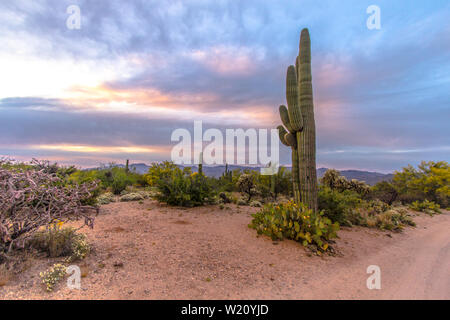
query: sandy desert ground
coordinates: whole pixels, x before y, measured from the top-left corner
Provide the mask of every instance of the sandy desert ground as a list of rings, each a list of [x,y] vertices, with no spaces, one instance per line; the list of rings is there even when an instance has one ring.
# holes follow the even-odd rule
[[[407,228],[401,233],[387,232],[359,227],[345,228],[339,232],[339,238],[334,246],[339,253],[337,256],[316,256],[296,242],[290,241],[273,242],[268,237],[257,237],[256,232],[247,226],[256,208],[231,206],[221,211],[216,205],[190,209],[170,208],[151,200],[142,202],[114,203],[102,207],[94,229],[82,229],[87,233],[94,250],[87,259],[79,263],[82,271],[81,290],[71,290],[61,283],[54,292],[46,292],[38,274],[61,259],[38,258],[31,262],[29,268],[0,288],[0,299],[450,299],[450,212],[430,217],[422,213],[415,217],[417,228]],[[367,290],[366,281],[369,276],[366,272],[368,265],[378,265],[381,269],[381,290]]]

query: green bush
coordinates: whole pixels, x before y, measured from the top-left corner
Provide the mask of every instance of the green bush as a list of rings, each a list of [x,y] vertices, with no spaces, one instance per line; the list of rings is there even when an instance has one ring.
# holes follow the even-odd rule
[[[326,217],[330,218],[332,222],[337,222],[341,225],[346,226],[350,226],[354,224],[359,225],[362,223],[361,218],[354,210],[361,205],[362,201],[357,193],[348,190],[340,192],[333,190],[325,186],[320,186],[318,194],[318,205],[319,209],[324,211]]]
[[[426,200],[422,202],[418,201],[414,201],[410,206],[411,209],[417,211],[423,212],[432,215],[441,213],[440,206],[440,205],[435,203],[431,201]]]
[[[370,199],[378,199],[388,204],[388,205],[392,205],[396,200],[398,196],[398,192],[394,185],[390,182],[386,181],[382,181],[377,183],[372,187],[371,186],[370,195]]]
[[[416,201],[421,201],[426,200],[434,202],[446,208],[450,203],[450,168],[447,162],[443,161],[437,162],[429,161],[431,162],[422,162],[417,169],[411,166],[406,166],[401,172],[396,172],[393,178],[393,184],[399,193],[399,199],[404,203],[410,203]]]
[[[121,196],[120,199],[121,202],[136,201],[144,200],[144,196],[140,193],[136,193],[138,192],[134,193],[127,193]]]
[[[143,175],[133,172],[128,172],[125,168],[115,167],[111,165],[110,167],[93,170],[80,170],[73,173],[68,177],[68,183],[75,184],[73,183],[79,184],[88,182],[99,181],[99,188],[95,196],[96,197],[100,194],[101,190],[110,190],[116,195],[118,195],[128,187],[133,186],[142,187],[147,186],[147,182]]]
[[[189,207],[202,205],[206,203],[213,203],[216,193],[212,186],[210,179],[203,175],[197,172],[191,173],[190,167],[182,170],[174,164],[166,161],[160,164],[155,164],[150,168],[146,178],[150,185],[157,187],[159,193],[155,195],[156,199],[162,202],[165,202],[170,205]]]
[[[97,204],[99,205],[103,205],[108,204],[115,201],[115,199],[114,194],[110,192],[105,192],[107,193],[102,194],[97,197]]]
[[[253,219],[249,226],[251,228],[256,229],[258,234],[263,234],[269,236],[274,240],[290,239],[301,242],[305,246],[312,244],[321,250],[327,250],[328,246],[328,240],[337,237],[336,233],[339,229],[339,225],[337,222],[333,223],[329,218],[325,217],[323,211],[315,213],[302,204],[298,205],[291,201],[287,203],[278,205],[270,204],[265,205],[260,211],[252,215]]]

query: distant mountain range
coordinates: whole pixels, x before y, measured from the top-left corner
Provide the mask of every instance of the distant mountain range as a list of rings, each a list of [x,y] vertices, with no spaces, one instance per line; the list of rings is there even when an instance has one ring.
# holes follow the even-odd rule
[[[368,185],[373,185],[381,181],[387,181],[392,179],[393,174],[386,174],[375,172],[364,171],[358,170],[343,170],[339,172],[348,179],[356,179],[361,181],[365,181]],[[215,177],[220,177],[225,170],[225,165],[209,166],[203,165],[203,171],[205,175]],[[148,172],[149,166],[143,163],[138,163],[134,164],[129,165],[131,171],[134,171],[138,173],[143,174]],[[227,169],[232,170],[238,169],[242,170],[246,169],[251,170],[260,170],[260,167],[241,166],[235,165],[229,165]],[[318,168],[317,171],[318,178],[321,178],[328,168]],[[196,166],[191,166],[193,171],[197,171],[198,167]],[[125,165],[121,164],[117,164],[116,167],[125,167]],[[286,168],[290,171],[290,166]],[[99,169],[97,168],[91,168],[94,169]]]

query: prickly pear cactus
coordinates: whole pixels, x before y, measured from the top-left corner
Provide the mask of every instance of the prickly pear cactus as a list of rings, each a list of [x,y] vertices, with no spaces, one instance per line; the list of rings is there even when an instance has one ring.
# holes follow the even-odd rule
[[[312,87],[310,41],[308,29],[304,28],[301,32],[299,54],[296,59],[296,64],[288,67],[286,79],[286,95],[288,107],[281,105],[279,109],[281,119],[284,126],[278,126],[279,135],[281,142],[292,149],[292,168],[294,199],[298,203],[302,202],[314,211],[317,211],[317,189],[316,156],[315,125]]]

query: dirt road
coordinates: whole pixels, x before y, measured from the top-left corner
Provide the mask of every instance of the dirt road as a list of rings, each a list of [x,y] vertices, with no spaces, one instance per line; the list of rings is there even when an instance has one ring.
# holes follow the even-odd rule
[[[250,214],[256,208],[230,206],[230,209],[221,210],[216,206],[187,209],[168,208],[153,201],[141,203],[114,203],[103,207],[97,220],[95,230],[85,230],[95,250],[80,266],[83,274],[81,290],[70,290],[63,283],[54,293],[46,293],[37,274],[57,261],[49,259],[35,260],[27,271],[0,289],[0,299],[261,299],[450,299],[450,212],[432,217],[422,214],[415,218],[417,228],[408,228],[402,233],[385,232],[359,227],[341,230],[336,245],[342,255],[335,257],[323,257],[313,256],[299,244],[292,241],[273,242],[266,237],[257,237],[255,231],[246,227],[251,219]],[[365,284],[369,276],[366,272],[368,265],[378,265],[381,271],[381,289],[369,290]]]

